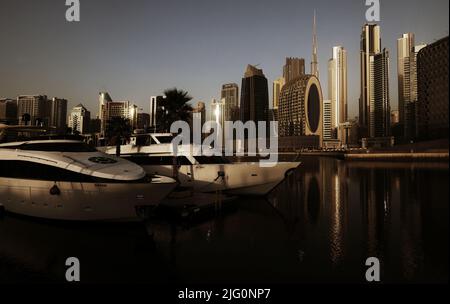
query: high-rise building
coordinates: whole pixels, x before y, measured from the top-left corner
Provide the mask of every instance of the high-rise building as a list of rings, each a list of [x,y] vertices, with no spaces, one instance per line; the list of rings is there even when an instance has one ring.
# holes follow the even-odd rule
[[[4,98],[5,99],[0,99],[0,122],[5,123],[12,124],[16,124],[17,122],[17,101],[12,99]]]
[[[328,62],[328,97],[331,101],[333,107],[331,111],[331,128],[335,130],[334,132],[343,145],[346,142],[342,142],[345,138],[343,130],[341,127],[347,120],[347,51],[341,46],[335,46],[332,50],[332,57]]]
[[[267,79],[264,75],[262,70],[250,65],[248,65],[242,80],[240,108],[240,117],[242,122],[253,121],[256,123],[259,121],[263,121],[267,122],[268,118],[268,108],[269,104],[268,91],[268,84]]]
[[[313,26],[312,45],[312,51],[311,70],[311,75],[313,75],[319,79],[318,57],[317,55],[318,49],[317,37],[316,26],[316,13],[314,10]]]
[[[200,101],[197,104],[197,106],[193,108],[192,113],[198,113],[200,114],[201,122],[201,126],[203,126],[205,124],[206,120],[206,107],[204,102]],[[191,119],[191,123],[193,120],[194,119]],[[191,128],[192,130],[192,127]]]
[[[20,124],[22,125],[26,124],[31,125],[41,125],[48,126],[49,121],[50,111],[49,103],[46,95],[21,95],[17,97],[17,116]],[[26,114],[28,114],[30,119],[28,122],[24,120]]]
[[[50,101],[50,120],[49,125],[60,129],[66,127],[67,123],[67,101],[68,100],[55,97]]]
[[[395,110],[391,111],[391,125],[398,124],[399,122],[399,110]]]
[[[273,109],[278,109],[279,101],[279,96],[282,88],[285,84],[285,79],[284,77],[280,77],[274,81],[273,84],[273,100],[272,105]]]
[[[224,112],[225,110],[224,116],[226,121],[235,121],[239,120],[239,86],[235,83],[231,83],[229,84],[223,84],[221,92],[221,98],[224,102]]]
[[[381,48],[380,27],[375,24],[365,24],[362,29],[360,44],[360,82],[359,115],[359,124],[363,136],[367,136],[369,127],[370,99],[371,93],[370,77],[371,73],[370,66],[370,57],[381,52]]]
[[[390,135],[390,112],[391,114],[389,95],[389,53],[385,48],[380,53],[370,56],[370,71],[369,84],[370,88],[369,105],[369,137],[386,137]]]
[[[415,39],[413,33],[407,33],[402,35],[402,37],[397,40],[397,63],[398,85],[399,124],[403,130],[402,134],[405,139],[412,139],[415,135],[415,131],[416,111],[415,111],[417,99],[417,66],[416,62],[417,54],[425,45],[419,45],[415,46]]]
[[[333,138],[332,117],[332,100],[323,100],[323,139],[325,140],[329,140]]]
[[[425,47],[418,52],[417,59],[418,94],[417,113],[417,128],[416,132],[419,139],[431,139],[448,138],[449,120],[449,89],[448,85],[449,79],[449,40],[448,36]]]
[[[80,134],[86,134],[91,131],[90,130],[90,113],[82,104],[78,104],[77,106],[72,109],[69,115],[69,119],[68,124],[69,128],[71,128],[73,133],[77,132]]]
[[[322,113],[323,105],[322,89],[319,80],[314,75],[303,75],[286,84],[283,88],[280,95],[280,102],[278,110],[279,134],[281,137],[290,136],[302,136],[315,135],[320,137],[321,142],[323,138],[323,117]]]
[[[151,128],[153,132],[157,132],[161,131],[160,128],[161,121],[164,119],[165,113],[164,106],[164,102],[165,96],[152,96],[150,99],[150,113],[149,111],[150,119],[150,128]]]
[[[112,99],[108,92],[100,92],[99,95],[99,109],[98,116],[100,120],[103,120],[104,110],[105,110],[104,107],[108,102],[112,102]]]
[[[150,115],[147,113],[138,113],[137,116],[137,124],[136,128],[139,129],[144,129],[144,130],[148,128],[150,123]]]
[[[117,117],[121,117],[129,120],[130,126],[134,128],[137,120],[137,110],[134,105],[133,105],[128,101],[109,101],[104,106],[104,111],[102,120],[102,133],[105,133],[109,122],[112,118]]]
[[[219,101],[213,98],[210,104],[210,121],[213,121],[220,125],[223,129],[224,126],[225,118],[225,103],[223,99]]]
[[[305,60],[302,58],[294,58],[288,57],[287,56],[285,65],[283,67],[283,73],[284,83],[283,85],[300,76],[305,75]]]

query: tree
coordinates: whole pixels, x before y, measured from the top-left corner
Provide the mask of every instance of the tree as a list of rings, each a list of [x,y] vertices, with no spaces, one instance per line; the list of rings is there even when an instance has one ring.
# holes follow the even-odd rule
[[[129,141],[132,130],[129,120],[125,118],[121,117],[114,117],[108,121],[105,132],[105,136],[109,145],[116,145],[116,156],[120,156],[121,153],[120,148],[123,139]]]
[[[28,125],[28,121],[29,123],[31,119],[31,115],[27,113],[24,113],[22,116],[22,121],[26,124],[24,125]]]
[[[188,103],[193,98],[185,91],[175,88],[164,90],[165,99],[164,97],[163,102],[163,114],[161,118],[161,129],[166,132],[170,132],[170,127],[173,122],[180,120],[188,122],[188,124],[191,119],[191,113],[193,109]]]

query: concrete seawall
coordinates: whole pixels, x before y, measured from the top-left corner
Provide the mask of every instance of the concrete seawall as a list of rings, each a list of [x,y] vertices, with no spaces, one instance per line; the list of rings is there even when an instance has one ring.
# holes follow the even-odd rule
[[[449,152],[437,153],[431,152],[429,153],[348,153],[344,154],[344,160],[379,160],[402,161],[417,161],[421,160],[440,161],[448,161],[449,157]]]

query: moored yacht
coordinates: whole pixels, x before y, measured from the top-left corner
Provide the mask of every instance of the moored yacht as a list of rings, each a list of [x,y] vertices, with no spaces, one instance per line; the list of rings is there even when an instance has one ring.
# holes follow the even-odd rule
[[[124,221],[137,220],[150,209],[155,206],[171,192],[177,185],[175,180],[165,176],[149,175],[139,166],[126,160],[105,154],[86,144],[79,137],[69,136],[56,136],[29,138],[16,138],[11,141],[5,140],[5,131],[19,131],[20,127],[0,126],[0,204],[9,212],[46,219],[86,221]]]
[[[121,156],[143,167],[148,174],[155,174],[173,177],[175,173],[182,186],[193,187],[196,192],[203,192],[224,191],[230,194],[263,196],[267,194],[286,178],[287,174],[299,167],[300,162],[278,162],[272,167],[261,167],[259,162],[243,162],[235,163],[222,156],[197,156],[193,153],[194,145],[178,145],[178,153],[175,158],[177,170],[174,170],[174,156],[172,144],[173,135],[169,133],[152,133],[150,134],[134,134],[131,138],[129,144],[121,145]],[[116,147],[111,146],[98,148],[108,154],[116,154]]]

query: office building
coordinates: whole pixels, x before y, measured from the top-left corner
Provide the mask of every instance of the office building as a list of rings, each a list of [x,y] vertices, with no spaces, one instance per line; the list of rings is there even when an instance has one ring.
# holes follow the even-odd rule
[[[448,85],[449,67],[449,63],[448,59],[449,53],[449,39],[448,36],[425,47],[418,52],[417,57],[418,96],[417,113],[417,127],[416,134],[419,139],[424,140],[448,138],[449,118],[449,89]]]
[[[239,120],[239,86],[235,83],[231,83],[229,84],[223,84],[221,91],[221,99],[224,103],[224,117],[226,121],[235,121]]]
[[[361,132],[363,136],[367,136],[370,122],[369,122],[371,87],[369,82],[371,73],[370,66],[370,57],[381,52],[381,46],[380,27],[375,24],[365,24],[362,29],[360,44],[360,87],[359,110],[359,123]]]
[[[274,81],[273,84],[273,100],[272,105],[273,109],[278,109],[279,101],[279,97],[281,90],[285,84],[285,79],[284,77],[280,77]]]
[[[269,101],[268,94],[268,84],[267,79],[264,75],[262,70],[250,65],[248,65],[242,80],[240,108],[240,118],[242,122],[253,121],[256,123],[259,121],[263,121],[267,122],[269,113],[268,112]]]
[[[0,99],[0,123],[15,124],[17,123],[17,101],[12,99],[6,98],[2,99]]]
[[[386,137],[390,135],[390,115],[391,113],[389,95],[389,52],[384,48],[380,53],[370,56],[370,71],[369,84],[371,93],[369,97],[369,137]]]
[[[66,128],[67,124],[67,101],[68,100],[55,97],[50,101],[49,100],[50,106],[50,120],[49,124],[51,127],[55,127],[59,129],[63,129]]]
[[[50,110],[49,103],[46,95],[21,95],[17,97],[17,116],[20,125],[39,125],[48,126],[50,118]],[[29,121],[25,121],[28,115]]]
[[[415,45],[415,38],[413,33],[407,33],[402,35],[402,37],[397,40],[397,63],[398,85],[399,122],[400,125],[403,130],[401,134],[405,140],[409,140],[415,137],[416,113],[416,104],[418,96],[417,91],[417,63],[416,65],[417,53],[426,45]]]
[[[152,96],[150,99],[150,113],[149,111],[150,119],[150,127],[153,133],[154,132],[158,132],[162,131],[161,128],[161,123],[164,119],[166,113],[164,109],[164,102],[165,96]]]
[[[332,106],[331,113],[331,128],[336,136],[332,136],[341,141],[342,145],[346,143],[344,141],[345,137],[342,125],[347,122],[347,51],[341,46],[336,46],[332,48],[332,56],[328,63],[328,97]]]
[[[137,113],[137,124],[136,128],[146,130],[148,127],[149,129],[150,121],[150,115],[147,113]]]
[[[322,113],[323,105],[323,99],[321,86],[319,80],[314,75],[303,75],[285,85],[282,90],[280,96],[280,102],[278,110],[279,132],[279,136],[307,136],[314,135],[319,137],[321,142],[323,138],[323,117]]]
[[[323,139],[325,140],[329,140],[333,139],[332,117],[332,101],[330,100],[323,100]]]
[[[288,57],[286,60],[285,64],[283,67],[283,76],[284,80],[282,81],[283,85],[281,87],[286,83],[287,83],[296,78],[300,76],[305,75],[305,60],[302,58],[295,58]]]
[[[69,115],[68,123],[68,127],[72,130],[72,133],[86,134],[90,132],[90,112],[81,104],[76,105],[71,111]]]

